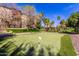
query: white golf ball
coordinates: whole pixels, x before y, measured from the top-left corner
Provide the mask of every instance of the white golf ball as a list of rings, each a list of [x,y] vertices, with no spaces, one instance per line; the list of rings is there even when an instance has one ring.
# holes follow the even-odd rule
[[[43,38],[39,36],[38,38],[41,40]]]

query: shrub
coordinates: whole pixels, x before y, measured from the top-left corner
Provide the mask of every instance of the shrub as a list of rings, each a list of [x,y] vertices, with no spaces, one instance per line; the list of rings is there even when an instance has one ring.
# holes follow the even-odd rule
[[[62,29],[61,32],[68,33],[75,33],[75,28],[69,28],[65,29]]]
[[[10,32],[15,33],[26,32],[38,32],[40,30],[38,29],[32,29],[20,28],[8,28],[7,31]]]
[[[76,33],[79,34],[79,28],[75,28]]]

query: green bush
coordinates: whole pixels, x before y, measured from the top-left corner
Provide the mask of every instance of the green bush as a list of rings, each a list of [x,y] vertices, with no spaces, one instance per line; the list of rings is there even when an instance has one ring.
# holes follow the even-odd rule
[[[75,49],[73,47],[71,39],[69,35],[64,35],[61,39],[61,47],[59,52],[58,55],[63,56],[75,56],[76,54]]]
[[[8,28],[7,31],[10,32],[15,33],[26,32],[38,32],[40,30],[38,29],[32,29],[20,28]]]
[[[79,28],[75,28],[76,33],[78,33],[79,35]]]
[[[75,33],[75,28],[69,28],[65,29],[62,29],[61,32],[70,33]]]

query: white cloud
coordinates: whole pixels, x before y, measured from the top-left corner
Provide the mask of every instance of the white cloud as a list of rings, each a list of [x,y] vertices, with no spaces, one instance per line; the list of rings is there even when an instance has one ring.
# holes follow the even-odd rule
[[[74,12],[79,11],[79,4],[73,4],[69,5],[69,6],[64,8],[65,11]]]
[[[17,5],[16,3],[0,3],[0,6],[5,6],[11,8],[15,8],[19,10],[22,10],[22,7]]]

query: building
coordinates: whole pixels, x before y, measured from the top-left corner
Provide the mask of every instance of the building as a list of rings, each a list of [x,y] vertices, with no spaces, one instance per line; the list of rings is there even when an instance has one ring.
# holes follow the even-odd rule
[[[32,27],[33,24],[33,27],[36,26],[37,22],[40,22],[41,17],[39,16],[41,15],[37,15],[29,16],[22,13],[20,13],[22,12],[18,10],[13,8],[3,7],[5,6],[0,6],[0,29],[5,28],[25,28]]]
[[[20,19],[21,15],[21,12],[13,8],[10,8],[2,6],[0,8],[0,21],[3,22],[3,25],[4,23],[6,28],[10,27],[8,28],[14,28],[17,27],[15,28],[20,27],[20,25],[21,21],[20,23],[21,17]],[[0,25],[1,26],[2,28],[2,25]],[[4,26],[3,26],[3,27],[4,27]]]

